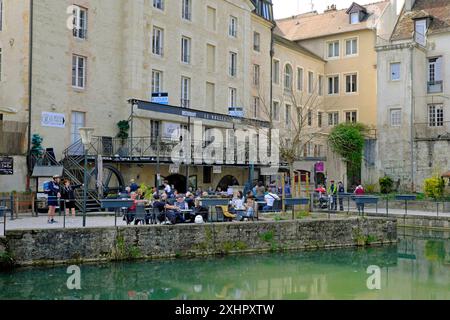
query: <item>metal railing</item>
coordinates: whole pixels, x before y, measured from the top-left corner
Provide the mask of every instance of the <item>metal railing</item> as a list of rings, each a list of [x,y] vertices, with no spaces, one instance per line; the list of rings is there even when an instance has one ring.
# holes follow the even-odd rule
[[[437,120],[433,123],[431,123],[435,125],[430,127],[430,123],[416,123],[414,126],[415,135],[415,139],[419,139],[444,140],[450,140],[450,121],[437,121]]]
[[[428,81],[427,84],[427,92],[430,93],[439,93],[443,92],[443,81]]]

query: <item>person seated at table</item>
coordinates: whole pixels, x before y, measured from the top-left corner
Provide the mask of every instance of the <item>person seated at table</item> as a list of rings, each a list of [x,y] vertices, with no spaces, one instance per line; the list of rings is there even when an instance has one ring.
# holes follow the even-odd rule
[[[263,208],[263,211],[272,211],[273,209],[274,204],[275,200],[280,200],[279,196],[276,194],[271,192],[267,192],[264,197],[264,202],[265,200],[266,204]]]
[[[244,220],[254,218],[255,213],[255,209],[256,203],[255,199],[253,196],[249,196],[246,200],[245,205],[244,205],[246,210],[245,213]]]
[[[182,195],[178,195],[177,200],[174,204],[166,204],[165,208],[166,210],[166,215],[169,220],[171,224],[182,223],[186,222],[185,221],[184,217],[181,211],[181,210],[185,210],[187,209],[187,205],[184,200],[184,198]]]
[[[201,205],[201,198],[196,198],[194,202],[195,204],[193,210],[192,216],[195,218],[190,220],[192,221],[196,218],[195,217],[199,215],[202,216],[204,222],[207,222],[208,220],[208,216],[209,212],[208,208],[205,207]]]
[[[187,204],[189,209],[193,209],[195,205],[195,199],[194,195],[190,192],[187,192],[186,195],[185,201]]]
[[[128,208],[127,212],[124,216],[124,219],[122,220],[125,220],[128,226],[134,219],[135,213],[136,213],[137,201],[137,195],[135,192],[131,192],[130,197],[131,200],[133,200],[133,205],[129,208]]]
[[[230,202],[229,211],[232,213],[236,213],[234,212],[244,210],[244,199],[242,191],[238,191],[236,192],[235,192],[233,197],[231,201]]]
[[[152,205],[155,210],[156,208],[156,219],[161,223],[165,222],[166,220],[165,207],[167,203],[166,202],[167,196],[164,192],[161,196],[161,197],[158,195],[154,195],[154,201]]]

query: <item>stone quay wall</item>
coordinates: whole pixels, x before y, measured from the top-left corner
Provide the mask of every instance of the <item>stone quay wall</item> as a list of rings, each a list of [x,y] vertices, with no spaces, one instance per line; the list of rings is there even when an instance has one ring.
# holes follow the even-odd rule
[[[397,223],[395,219],[373,217],[361,218],[353,217],[342,219],[307,219],[292,221],[232,223],[219,223],[196,225],[186,224],[169,226],[165,225],[122,227],[71,229],[26,230],[8,231],[6,237],[7,254],[14,259],[14,264],[20,266],[65,264],[122,260],[171,258],[276,251],[306,249],[332,248],[397,243]]]

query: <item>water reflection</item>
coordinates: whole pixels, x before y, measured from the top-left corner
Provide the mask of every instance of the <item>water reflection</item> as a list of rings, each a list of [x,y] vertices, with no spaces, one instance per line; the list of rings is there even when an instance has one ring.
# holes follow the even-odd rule
[[[39,269],[25,269],[10,273],[0,273],[0,299],[73,299],[104,300],[117,299],[124,300],[175,299],[179,300],[200,299],[228,299],[233,300],[252,299],[450,299],[450,243],[448,233],[405,231],[400,233],[399,245],[395,246],[361,249],[352,249],[244,256],[204,259],[112,264],[82,266],[82,291],[69,291],[66,286],[67,275],[65,268]],[[378,265],[381,269],[381,290],[368,290],[366,286],[367,275],[366,270],[369,265]]]

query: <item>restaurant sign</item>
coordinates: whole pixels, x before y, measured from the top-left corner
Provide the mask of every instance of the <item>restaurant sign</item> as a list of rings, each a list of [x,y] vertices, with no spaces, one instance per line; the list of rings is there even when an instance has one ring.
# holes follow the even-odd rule
[[[0,157],[0,175],[13,175],[13,163],[14,161],[12,157]]]

